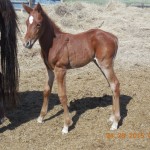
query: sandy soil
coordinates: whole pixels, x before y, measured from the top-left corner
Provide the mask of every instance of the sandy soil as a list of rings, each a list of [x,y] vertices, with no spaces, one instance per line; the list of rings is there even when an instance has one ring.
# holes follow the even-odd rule
[[[150,8],[145,8],[127,7],[123,4],[117,3],[110,3],[104,6],[98,6],[93,4],[81,3],[65,3],[52,6],[45,6],[44,9],[55,22],[60,26],[63,31],[74,33],[85,31],[91,28],[100,28],[116,35],[119,39],[119,48],[115,63],[115,70],[121,84],[121,114],[122,118],[118,131],[109,131],[110,126],[107,121],[111,113],[112,101],[112,94],[105,79],[97,67],[92,62],[83,68],[71,70],[68,71],[67,80],[67,91],[69,108],[74,122],[68,135],[62,135],[61,132],[63,124],[63,111],[57,95],[57,85],[54,83],[53,91],[50,97],[48,113],[43,124],[38,124],[36,121],[40,111],[42,103],[42,92],[45,81],[45,68],[40,55],[40,48],[38,42],[35,45],[30,51],[22,47],[21,36],[19,35],[18,47],[19,45],[18,54],[20,69],[20,88],[19,92],[20,96],[20,105],[13,111],[9,111],[7,115],[9,119],[4,124],[0,125],[0,150],[33,150],[74,150],[78,149],[89,150],[114,150],[149,150],[150,148],[150,100],[149,102],[150,96],[150,38]],[[18,14],[22,36],[23,36],[26,28],[25,21],[28,15],[25,13],[18,12]]]

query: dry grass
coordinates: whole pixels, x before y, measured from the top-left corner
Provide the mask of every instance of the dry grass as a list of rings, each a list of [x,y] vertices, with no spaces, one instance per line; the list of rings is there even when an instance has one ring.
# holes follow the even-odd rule
[[[119,49],[115,63],[115,68],[121,84],[121,114],[123,118],[123,123],[116,132],[110,132],[107,120],[111,112],[111,93],[104,78],[94,64],[90,64],[83,68],[68,71],[67,80],[67,86],[69,103],[75,126],[71,130],[69,134],[65,136],[60,135],[63,124],[63,119],[62,110],[57,95],[57,87],[55,83],[50,100],[49,107],[49,111],[45,119],[45,123],[41,125],[37,124],[35,120],[39,114],[42,102],[42,92],[45,80],[45,67],[40,56],[40,48],[37,42],[31,51],[23,48],[21,41],[18,41],[19,49],[19,60],[21,76],[20,77],[20,90],[21,104],[15,111],[7,113],[12,123],[7,121],[2,125],[0,127],[0,150],[17,150],[15,149],[30,150],[34,149],[39,150],[47,150],[56,149],[60,150],[64,149],[73,150],[77,149],[96,150],[100,149],[109,150],[115,149],[120,150],[124,149],[129,150],[146,150],[150,149],[148,132],[150,132],[149,121],[150,116],[149,109],[150,103],[149,99],[150,95],[149,90],[150,81],[149,77],[150,71],[150,35],[149,37],[150,30],[149,25],[150,19],[149,15],[150,9],[146,8],[127,7],[123,4],[119,3],[110,3],[104,6],[76,2],[78,3],[67,3],[43,7],[45,10],[54,21],[66,32],[77,33],[93,28],[99,28],[114,33],[119,39]],[[18,12],[21,28],[25,33],[25,19],[27,19],[27,14]],[[111,139],[106,138],[107,133],[112,133],[115,137]],[[119,138],[118,135],[122,134],[126,134],[126,138]],[[139,133],[143,133],[145,137],[138,136]],[[132,137],[132,134],[136,134],[136,137]]]

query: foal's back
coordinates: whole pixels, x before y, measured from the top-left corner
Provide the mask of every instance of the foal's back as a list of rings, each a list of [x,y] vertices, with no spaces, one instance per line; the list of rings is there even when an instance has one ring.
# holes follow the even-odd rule
[[[49,63],[52,64],[53,68],[56,65],[63,65],[67,67],[65,68],[76,68],[81,67],[85,65],[94,60],[95,57],[98,57],[100,59],[108,58],[112,58],[115,56],[117,49],[117,39],[113,34],[103,31],[99,29],[91,29],[91,30],[77,34],[63,33],[58,36],[54,39],[53,47],[50,49],[49,54]]]

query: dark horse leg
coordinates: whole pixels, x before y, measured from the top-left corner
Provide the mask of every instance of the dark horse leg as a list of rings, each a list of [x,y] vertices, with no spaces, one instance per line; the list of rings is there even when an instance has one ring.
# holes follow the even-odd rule
[[[4,115],[5,117],[4,112],[4,107],[2,99],[0,102],[0,124],[4,122]]]
[[[5,117],[4,113],[4,109],[3,96],[3,90],[1,86],[2,82],[2,74],[0,72],[0,123],[3,123],[4,121],[4,115]]]

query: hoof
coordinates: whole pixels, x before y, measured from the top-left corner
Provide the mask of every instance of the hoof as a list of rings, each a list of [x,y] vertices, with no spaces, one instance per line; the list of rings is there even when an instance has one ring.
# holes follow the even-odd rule
[[[5,119],[6,118],[2,118],[0,121],[1,124],[4,123]]]
[[[37,120],[38,123],[43,123],[43,119],[40,115]]]
[[[63,129],[62,130],[62,134],[67,134],[68,132],[68,126],[64,125]]]
[[[8,118],[4,116],[4,117],[0,119],[0,124],[3,124],[7,119]]]
[[[113,131],[118,129],[114,127],[111,127],[110,130]]]
[[[118,126],[118,122],[114,121],[110,129],[111,131],[116,130],[117,130]]]

